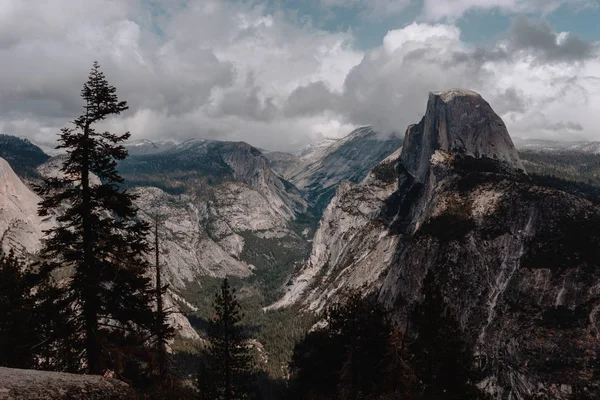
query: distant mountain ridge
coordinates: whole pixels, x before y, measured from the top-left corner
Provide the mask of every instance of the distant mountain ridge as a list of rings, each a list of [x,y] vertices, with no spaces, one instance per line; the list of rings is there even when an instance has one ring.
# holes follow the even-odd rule
[[[370,127],[362,127],[353,131],[345,137],[340,139],[327,139],[319,141],[302,149],[296,157],[280,153],[267,153],[266,157],[270,159],[274,168],[300,189],[305,191],[307,199],[315,214],[320,216],[323,211],[335,193],[338,184],[345,179],[356,184],[363,180],[375,166],[379,162],[397,150],[402,146],[402,137],[395,133],[384,135],[375,131]]]
[[[130,155],[140,155],[153,154],[161,152],[169,149],[175,146],[175,143],[171,141],[151,141],[147,139],[140,140],[128,141],[125,145]]]
[[[600,142],[594,141],[557,141],[538,139],[526,139],[518,138],[514,140],[516,148],[521,151],[549,152],[553,153],[564,152],[579,152],[587,154],[600,155]]]

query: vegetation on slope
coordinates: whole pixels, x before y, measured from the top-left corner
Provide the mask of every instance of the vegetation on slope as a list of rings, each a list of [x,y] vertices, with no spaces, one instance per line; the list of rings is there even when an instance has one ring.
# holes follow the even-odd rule
[[[14,136],[0,134],[0,158],[4,158],[11,166],[15,173],[22,178],[31,179],[39,178],[39,173],[35,169],[46,161],[51,157],[46,154],[38,147],[26,139],[22,139]]]

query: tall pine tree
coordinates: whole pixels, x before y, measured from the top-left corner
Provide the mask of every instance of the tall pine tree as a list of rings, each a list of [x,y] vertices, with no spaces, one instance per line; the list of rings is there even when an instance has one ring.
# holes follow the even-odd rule
[[[96,61],[81,92],[84,103],[82,115],[73,121],[73,127],[63,128],[57,149],[66,149],[67,154],[59,176],[47,178],[36,190],[43,199],[38,210],[41,216],[57,215],[57,226],[48,231],[43,254],[48,271],[65,266],[72,270],[63,294],[73,313],[69,342],[73,348],[80,349],[87,365],[84,369],[93,374],[100,374],[106,369],[124,369],[133,354],[146,343],[156,322],[151,306],[153,292],[146,274],[149,266],[144,254],[150,250],[146,237],[150,226],[137,218],[137,210],[133,203],[135,197],[121,187],[123,180],[116,171],[117,162],[126,158],[127,152],[122,143],[130,137],[129,133],[119,135],[95,130],[95,125],[109,117],[118,115],[128,109],[126,102],[118,100],[115,87],[109,85]],[[94,175],[101,181],[93,183]]]
[[[247,338],[240,323],[242,316],[240,309],[241,308],[234,291],[230,286],[227,278],[225,278],[219,291],[216,295],[214,305],[215,313],[209,324],[208,337],[210,344],[208,357],[200,372],[199,380],[200,392],[200,400],[239,400],[247,398],[250,391],[251,359],[247,345]]]

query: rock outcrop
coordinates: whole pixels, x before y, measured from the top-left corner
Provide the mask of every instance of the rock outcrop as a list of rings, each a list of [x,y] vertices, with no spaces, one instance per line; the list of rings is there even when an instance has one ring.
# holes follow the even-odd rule
[[[126,400],[135,398],[134,394],[128,385],[118,380],[99,376],[69,374],[65,373],[30,370],[12,369],[0,367],[0,400]]]
[[[404,151],[402,155],[402,162],[407,171],[418,180],[422,182],[427,174],[431,157],[438,150],[452,154],[459,154],[477,158],[488,158],[501,161],[511,168],[524,169],[503,121],[492,109],[490,105],[478,94],[469,90],[455,89],[450,91],[430,93],[425,116],[419,124],[409,126],[405,136]]]
[[[160,153],[132,156],[123,162],[119,167],[127,182],[139,197],[136,203],[145,219],[151,220],[153,215],[157,213],[165,219],[161,234],[167,278],[175,290],[185,289],[186,285],[195,283],[200,277],[249,276],[254,269],[263,265],[254,265],[255,259],[245,255],[252,250],[246,247],[247,240],[270,238],[273,246],[285,244],[290,246],[302,240],[288,225],[307,206],[297,189],[271,170],[269,161],[255,148],[243,142],[219,142],[195,138]]]
[[[49,228],[52,223],[52,219],[43,219],[38,216],[37,211],[40,198],[34,193],[20,180],[6,160],[0,158],[0,245],[2,251],[7,252],[12,248],[19,254],[33,254],[39,251],[41,244],[40,240],[43,235],[43,230]]]
[[[426,115],[419,125],[409,127],[401,156],[393,169],[394,188],[385,187],[385,163],[381,164],[363,184],[353,186],[342,185],[319,225],[310,259],[293,277],[286,296],[278,305],[299,301],[308,309],[318,310],[331,301],[345,288],[354,287],[373,293],[391,310],[398,325],[404,327],[413,307],[422,300],[426,280],[439,288],[449,312],[454,315],[481,363],[484,377],[478,385],[498,399],[519,399],[545,391],[552,398],[565,398],[576,387],[598,390],[600,342],[600,207],[584,199],[559,190],[537,185],[526,174],[503,124],[485,101],[473,92],[454,90],[430,94]]]

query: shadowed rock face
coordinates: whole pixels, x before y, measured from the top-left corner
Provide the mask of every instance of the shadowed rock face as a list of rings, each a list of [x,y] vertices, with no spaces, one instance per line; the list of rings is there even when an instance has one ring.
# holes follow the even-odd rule
[[[466,338],[480,359],[484,377],[479,385],[498,399],[521,399],[544,390],[553,398],[566,398],[575,386],[597,391],[600,375],[600,208],[586,200],[559,190],[537,185],[525,174],[503,123],[480,96],[468,91],[454,90],[431,94],[425,117],[420,124],[409,128],[402,155],[392,161],[394,175],[389,175],[390,160],[379,165],[361,185],[343,185],[326,211],[314,239],[311,257],[294,278],[279,306],[299,301],[307,308],[318,310],[334,299],[342,288],[359,288],[376,294],[391,311],[400,327],[405,327],[411,312],[423,298],[425,277],[430,273],[432,283],[439,287],[448,310],[458,321]],[[389,176],[393,176],[396,184],[388,187]]]
[[[430,93],[425,116],[418,125],[410,125],[406,132],[402,160],[406,170],[420,181],[424,179],[428,169],[431,156],[438,150],[454,154],[462,154],[476,158],[488,158],[500,161],[508,167],[523,171],[524,168],[503,121],[480,95],[471,91],[457,89],[449,91]]]

